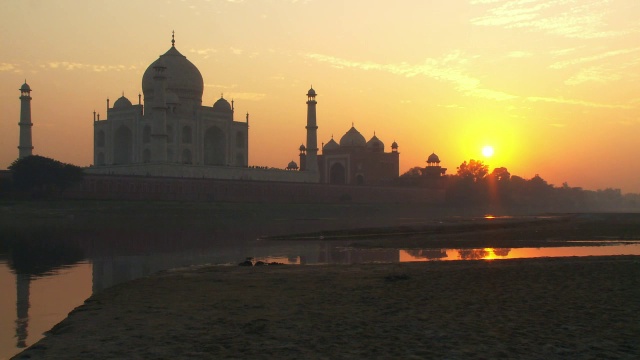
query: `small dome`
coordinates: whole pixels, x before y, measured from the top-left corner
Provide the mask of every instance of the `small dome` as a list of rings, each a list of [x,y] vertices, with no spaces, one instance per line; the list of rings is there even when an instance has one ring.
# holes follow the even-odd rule
[[[392,149],[397,149],[398,147],[398,146],[397,142],[394,141],[391,146]]]
[[[315,90],[311,87],[307,94],[307,96],[312,97],[316,96],[316,94]]]
[[[304,144],[302,144],[301,146],[300,144],[299,150],[302,151],[306,151],[306,148]]]
[[[113,105],[113,109],[118,109],[125,108],[133,105],[132,104],[132,103],[123,95],[115,101]]]
[[[165,102],[168,104],[179,104],[180,102],[179,98],[178,97],[175,93],[168,91],[166,93],[166,97]]]
[[[384,152],[384,144],[381,140],[380,141],[374,133],[374,136],[366,143],[366,147],[375,151],[380,151]]]
[[[340,146],[333,138],[323,146],[323,151],[329,151],[336,150],[340,148]]]
[[[440,163],[440,160],[438,156],[434,153],[433,153],[428,157],[427,162],[428,163]]]
[[[288,163],[290,164],[288,164],[287,169],[291,170],[298,169],[298,166],[296,162],[292,160],[292,161]]]
[[[232,110],[231,104],[225,99],[221,97],[221,98],[216,101],[213,106],[213,110],[215,111],[224,112],[231,112]]]
[[[353,147],[366,147],[366,139],[352,126],[350,130],[346,133],[342,137],[339,142],[340,146]]]
[[[31,90],[30,86],[26,83],[26,80],[25,83],[21,86],[20,91],[25,92],[30,92]]]

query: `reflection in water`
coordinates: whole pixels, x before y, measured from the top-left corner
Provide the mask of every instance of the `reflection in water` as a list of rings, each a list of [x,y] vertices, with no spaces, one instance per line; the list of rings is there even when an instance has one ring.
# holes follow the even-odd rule
[[[17,299],[16,303],[17,313],[17,318],[15,322],[16,336],[17,341],[16,348],[26,348],[26,341],[28,334],[28,310],[30,306],[29,301],[31,276],[27,274],[16,274],[16,285]]]
[[[14,312],[12,303],[10,309],[0,309],[0,321],[10,321],[15,328],[14,349],[0,349],[0,357],[10,356],[39,338],[40,334],[28,335],[29,322],[40,321],[39,327],[50,328],[56,324],[49,319],[34,319],[29,317],[30,297],[40,296],[36,302],[43,302],[48,298],[69,297],[73,295],[58,291],[45,293],[41,291],[30,293],[32,282],[38,278],[61,276],[57,271],[88,258],[92,266],[76,269],[90,276],[92,283],[85,286],[95,293],[116,284],[152,274],[161,270],[209,264],[214,265],[235,265],[249,256],[258,261],[288,264],[348,264],[359,263],[495,259],[534,257],[640,254],[640,244],[606,246],[538,248],[428,249],[362,249],[350,247],[349,243],[336,241],[260,241],[251,235],[238,236],[238,241],[213,242],[204,234],[197,236],[162,236],[154,237],[147,234],[117,234],[112,238],[104,235],[79,241],[68,238],[52,239],[44,236],[42,241],[25,239],[8,242],[7,264],[15,275],[16,285],[15,322],[11,320]],[[216,239],[234,239],[235,229],[214,234]],[[82,303],[84,297],[67,302],[76,306]],[[71,307],[59,315],[61,319],[70,311]]]
[[[76,242],[51,237],[40,234],[33,237],[12,239],[6,242],[8,253],[8,266],[16,274],[16,313],[15,328],[16,348],[24,348],[28,346],[26,341],[28,336],[30,297],[30,287],[32,279],[52,274],[55,270],[81,261],[84,257],[84,253]]]

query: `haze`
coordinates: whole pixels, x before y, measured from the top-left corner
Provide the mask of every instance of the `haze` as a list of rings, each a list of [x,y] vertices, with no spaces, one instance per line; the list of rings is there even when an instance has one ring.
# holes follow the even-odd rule
[[[399,143],[401,174],[413,166],[424,166],[427,156],[435,151],[451,174],[464,160],[479,159],[494,167],[507,167],[512,174],[528,178],[537,174],[558,187],[564,182],[587,189],[614,187],[627,192],[640,192],[637,137],[640,132],[640,3],[636,0],[523,0],[377,1],[297,0],[125,1],[93,2],[71,0],[41,1],[8,1],[0,14],[0,44],[3,50],[0,60],[0,168],[6,168],[17,156],[20,85],[26,80],[32,88],[33,153],[82,166],[93,163],[93,110],[106,117],[106,97],[113,101],[123,94],[136,104],[142,76],[148,65],[169,49],[173,29],[178,50],[199,68],[205,81],[204,104],[211,105],[221,96],[235,100],[236,120],[243,120],[245,112],[250,112],[249,165],[285,167],[290,160],[297,160],[299,145],[305,141],[306,92],[312,84],[318,93],[318,141],[338,140],[353,124],[368,139],[375,133],[388,147],[394,140]],[[485,145],[495,150],[490,159],[482,155]]]

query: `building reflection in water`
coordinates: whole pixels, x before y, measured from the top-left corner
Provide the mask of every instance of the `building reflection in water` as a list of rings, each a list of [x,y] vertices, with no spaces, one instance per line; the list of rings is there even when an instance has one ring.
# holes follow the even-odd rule
[[[30,288],[32,279],[50,275],[57,269],[74,264],[84,259],[83,251],[77,242],[64,239],[57,239],[41,234],[37,236],[17,239],[11,239],[7,242],[9,267],[16,276],[16,317],[15,326],[16,348],[24,348],[28,346],[26,342],[28,334],[30,299]]]

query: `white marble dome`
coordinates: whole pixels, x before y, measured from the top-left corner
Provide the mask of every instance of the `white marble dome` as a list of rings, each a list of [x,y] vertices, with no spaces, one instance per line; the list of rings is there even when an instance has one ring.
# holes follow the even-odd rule
[[[145,102],[149,102],[153,99],[154,85],[154,77],[156,72],[154,68],[158,65],[164,66],[167,69],[163,72],[166,77],[166,89],[171,92],[175,93],[179,98],[183,98],[195,100],[201,102],[204,86],[203,78],[197,67],[184,56],[173,46],[164,55],[162,55],[148,67],[144,73],[142,80],[142,86]]]

